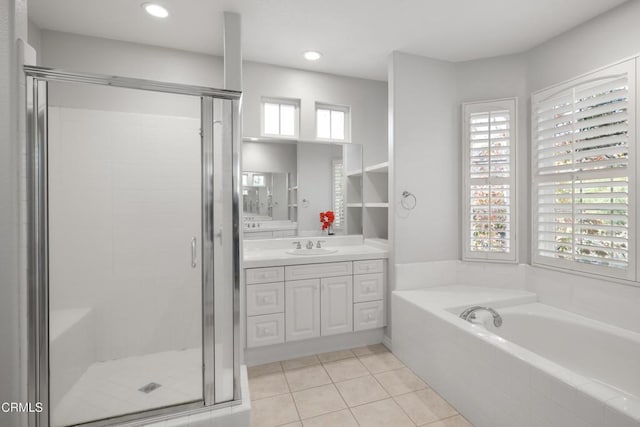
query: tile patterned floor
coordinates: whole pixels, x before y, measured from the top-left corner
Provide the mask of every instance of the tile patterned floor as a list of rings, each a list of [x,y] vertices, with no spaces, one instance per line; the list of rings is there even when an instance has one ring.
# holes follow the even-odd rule
[[[378,426],[474,427],[432,389],[415,375],[383,345],[380,344],[267,364],[249,368],[249,380],[252,403],[252,427],[274,427],[278,426],[295,427],[374,427]]]

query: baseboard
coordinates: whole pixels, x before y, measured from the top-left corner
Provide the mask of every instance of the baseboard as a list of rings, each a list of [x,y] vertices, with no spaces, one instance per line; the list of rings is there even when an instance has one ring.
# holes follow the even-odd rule
[[[373,344],[384,343],[384,328],[369,330],[316,338],[256,348],[245,349],[244,353],[246,366],[252,366],[322,353],[348,349]]]
[[[392,351],[392,342],[391,338],[387,335],[385,334],[383,337],[382,343],[385,347],[391,351]]]

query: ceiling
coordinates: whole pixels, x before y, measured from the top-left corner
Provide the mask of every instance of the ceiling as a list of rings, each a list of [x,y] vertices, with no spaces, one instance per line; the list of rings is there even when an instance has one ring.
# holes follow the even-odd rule
[[[141,43],[218,55],[222,55],[222,11],[233,11],[243,15],[243,55],[245,59],[303,69],[382,80],[386,80],[388,54],[394,50],[450,61],[463,61],[525,51],[624,2],[623,0],[320,0],[156,0],[170,11],[169,18],[162,20],[148,16],[141,7],[142,0],[29,0],[29,18],[41,28]],[[322,52],[323,56],[317,63],[302,59],[302,52],[311,49]]]

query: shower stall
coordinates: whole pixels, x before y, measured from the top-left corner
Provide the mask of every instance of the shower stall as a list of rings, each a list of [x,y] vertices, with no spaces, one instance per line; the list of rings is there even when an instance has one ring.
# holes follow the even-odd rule
[[[239,216],[239,124],[240,92],[127,78],[73,73],[38,67],[25,67],[27,82],[27,137],[29,236],[29,399],[43,404],[43,412],[33,414],[30,426],[57,427],[76,425],[100,426],[147,420],[179,413],[190,414],[240,402],[239,282],[240,266]]]

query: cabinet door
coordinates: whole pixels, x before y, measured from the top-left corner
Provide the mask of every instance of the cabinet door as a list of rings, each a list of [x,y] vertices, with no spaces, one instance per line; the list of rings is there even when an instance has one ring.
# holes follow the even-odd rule
[[[321,335],[323,336],[349,332],[353,331],[353,280],[352,276],[340,276],[342,277],[321,278]]]
[[[309,280],[291,281],[285,283],[285,319],[286,341],[292,341],[316,337],[320,336],[320,279],[311,279]]]

